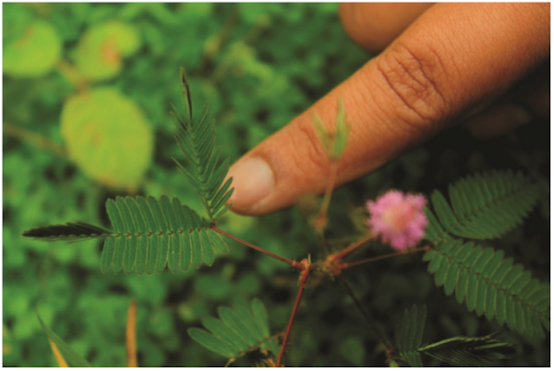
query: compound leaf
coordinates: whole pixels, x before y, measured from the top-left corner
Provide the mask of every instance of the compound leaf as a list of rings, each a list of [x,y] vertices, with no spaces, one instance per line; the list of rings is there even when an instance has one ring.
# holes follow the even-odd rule
[[[275,354],[279,351],[279,347],[275,339],[271,338],[269,329],[267,313],[265,307],[261,301],[255,298],[251,301],[251,307],[237,306],[233,309],[226,307],[222,307],[218,308],[219,319],[209,317],[202,320],[204,326],[208,331],[197,328],[191,328],[187,331],[193,339],[205,347],[215,352],[225,356],[233,360],[243,355],[248,352],[258,349],[263,351],[270,350]]]
[[[434,253],[426,258],[429,262],[428,271],[435,274],[435,283],[439,287],[444,285],[446,294],[451,295],[455,288],[457,301],[461,304],[465,301],[468,311],[476,311],[478,316],[485,314],[490,321],[495,316],[500,325],[507,324],[509,328],[525,335],[540,337],[544,336],[542,325],[550,322],[550,288],[548,284],[541,284],[535,279],[531,279],[531,273],[524,270],[520,264],[514,265],[512,257],[505,259],[502,251],[496,252],[491,248],[476,246],[471,242],[463,244],[462,241],[448,238],[436,245]]]
[[[475,367],[491,365],[495,360],[504,359],[515,353],[513,345],[491,338],[497,334],[491,334],[483,337],[456,337],[448,339],[419,348],[419,351],[437,359],[455,366]]]
[[[538,199],[538,185],[529,183],[521,173],[514,174],[510,171],[497,171],[490,173],[480,174],[463,179],[448,187],[452,208],[448,203],[445,197],[437,189],[433,193],[431,198],[438,221],[427,213],[429,224],[426,233],[426,238],[437,243],[441,238],[443,229],[448,233],[461,237],[476,239],[487,239],[499,237],[521,223],[523,219],[530,211]]]
[[[95,238],[105,239],[101,260],[101,269],[104,273],[111,270],[116,274],[122,270],[127,274],[133,272],[138,274],[160,272],[167,266],[172,273],[180,270],[187,271],[193,265],[197,268],[204,264],[211,266],[214,261],[216,252],[224,253],[228,251],[227,245],[219,235],[210,229],[210,223],[174,197],[171,201],[167,196],[162,196],[159,200],[150,195],[146,198],[139,196],[135,198],[118,196],[115,200],[109,199],[106,204],[108,216],[113,226],[113,231],[80,222],[36,228],[24,232],[22,236],[49,241],[65,240],[74,241]]]
[[[419,308],[415,305],[410,310],[406,309],[400,323],[396,328],[395,337],[396,344],[400,356],[409,363],[412,367],[423,366],[421,358],[418,349],[423,339],[424,328],[426,316],[426,306],[424,305]]]
[[[193,115],[191,94],[184,69],[181,67],[182,99],[185,115],[181,116],[176,112],[172,113],[177,132],[175,138],[183,153],[188,164],[188,169],[176,160],[178,170],[193,187],[201,199],[208,213],[211,222],[217,219],[228,209],[225,205],[232,193],[233,189],[229,189],[230,185],[230,179],[223,185],[224,180],[229,168],[229,159],[218,165],[220,151],[215,149],[215,138],[216,134],[215,123],[209,114],[207,106],[200,120],[196,120]]]

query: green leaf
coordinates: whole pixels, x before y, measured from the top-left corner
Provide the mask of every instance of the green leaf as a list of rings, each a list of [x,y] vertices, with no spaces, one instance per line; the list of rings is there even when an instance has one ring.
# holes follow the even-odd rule
[[[188,169],[174,159],[180,172],[196,191],[205,207],[212,222],[221,216],[228,209],[225,205],[232,193],[233,189],[229,189],[230,181],[222,187],[224,180],[229,168],[228,159],[218,166],[219,152],[215,147],[215,141],[216,131],[214,122],[211,118],[207,106],[201,119],[194,119],[191,94],[184,68],[181,68],[182,102],[185,113],[183,117],[176,112],[172,112],[174,123],[177,131],[175,137],[180,148],[188,164]],[[209,261],[209,251],[207,257]]]
[[[29,77],[34,78],[44,76],[54,68],[60,57],[62,48],[62,43],[55,29],[48,23],[44,21],[35,21],[28,26],[19,36],[19,38],[3,46],[3,73],[17,77]]]
[[[343,99],[342,97],[338,99],[337,110],[337,115],[333,131],[328,130],[316,113],[312,114],[312,122],[316,130],[320,142],[327,156],[330,160],[335,161],[339,159],[344,151],[345,150],[348,137],[350,130],[350,126],[346,121],[346,117]]]
[[[79,241],[98,238],[105,238],[110,232],[109,230],[86,223],[82,222],[77,222],[73,223],[67,223],[63,225],[52,225],[45,227],[41,227],[33,228],[22,233],[23,236],[45,241],[57,241],[61,240],[66,241]]]
[[[127,274],[134,272],[138,274],[160,272],[167,266],[172,273],[180,270],[187,271],[193,264],[197,269],[204,263],[210,267],[215,259],[215,250],[224,254],[229,250],[222,238],[210,229],[209,223],[175,197],[170,201],[167,196],[163,196],[158,200],[151,196],[146,199],[141,196],[134,198],[117,196],[116,200],[108,199],[106,205],[108,216],[113,225],[111,231],[81,222],[37,228],[25,232],[23,236],[46,241],[65,240],[77,240],[95,238],[105,238],[101,259],[101,271],[104,273],[110,270],[117,274],[122,270]]]
[[[76,66],[83,75],[89,79],[94,80],[101,80],[108,79],[116,75],[120,72],[122,65],[122,57],[131,55],[137,51],[140,46],[141,42],[139,34],[134,26],[117,21],[110,21],[105,23],[95,25],[89,29],[87,31],[80,40],[76,50],[75,57]]]
[[[523,219],[532,209],[539,197],[538,186],[530,183],[520,174],[515,174],[510,171],[496,171],[491,173],[479,174],[459,181],[448,188],[453,209],[448,203],[443,195],[438,191],[434,191],[431,198],[435,211],[442,226],[438,226],[434,218],[429,217],[430,223],[426,237],[432,241],[437,242],[442,228],[451,234],[462,237],[476,239],[487,239],[499,237],[521,223]]]
[[[425,304],[419,309],[415,304],[409,312],[406,308],[400,324],[396,326],[395,338],[397,347],[399,351],[414,351],[418,349],[422,342],[427,310]]]
[[[167,265],[172,273],[180,269],[185,271],[190,267],[191,261],[196,268],[205,263],[210,266],[214,260],[214,254],[212,244],[207,234],[209,226],[208,222],[201,218],[197,214],[174,197],[171,202],[167,196],[163,196],[158,200],[151,196],[146,199],[140,196],[135,199],[128,197],[117,197],[115,203],[109,199],[107,203],[108,214],[114,225],[114,231],[110,237],[120,241],[125,236],[126,250],[122,247],[118,251],[116,242],[116,252],[114,260],[114,266],[119,268],[120,255],[133,257],[135,263],[124,265],[124,273],[131,273],[137,267],[142,267],[139,274],[143,273],[146,266],[146,274],[163,271]],[[132,225],[146,229],[132,231],[128,227]],[[116,210],[125,210],[125,213],[116,213]],[[147,251],[142,240],[146,240]],[[120,205],[117,209],[110,205]]]
[[[221,339],[204,330],[197,328],[191,328],[187,331],[190,337],[203,346],[212,351],[229,358],[235,356],[234,350],[228,343]]]
[[[497,334],[491,334],[483,337],[456,337],[448,339],[419,348],[419,351],[437,359],[455,366],[473,367],[486,366],[494,363],[494,361],[504,359],[515,353],[513,345],[491,338]]]
[[[140,108],[131,100],[112,88],[93,88],[86,93],[69,98],[64,105],[61,118],[61,132],[67,147],[69,157],[79,166],[88,177],[111,187],[132,189],[137,187],[150,164],[153,147],[153,138],[151,126]]]
[[[483,248],[472,243],[463,244],[458,240],[447,239],[436,245],[435,253],[430,260],[428,268],[430,273],[435,273],[435,284],[439,287],[444,285],[446,295],[452,295],[455,287],[457,301],[461,304],[465,301],[469,311],[475,311],[479,315],[485,314],[489,321],[495,316],[501,326],[506,322],[509,328],[529,336],[539,337],[544,336],[541,324],[550,320],[550,291],[536,281],[531,279],[531,273],[524,270],[521,265],[514,265],[512,258],[505,259],[502,251],[496,252],[491,248]]]
[[[258,298],[254,298],[251,303],[252,312],[257,323],[261,330],[264,337],[266,338],[270,336],[268,324],[268,315],[265,307],[262,302]]]
[[[58,348],[61,354],[64,358],[68,365],[74,367],[91,367],[93,366],[71,348],[55,333],[47,326],[43,322],[37,310],[37,317],[39,321],[41,326],[48,337]]]
[[[238,306],[233,309],[226,307],[218,307],[218,313],[221,320],[213,318],[204,318],[203,323],[209,332],[196,328],[188,329],[189,333],[193,339],[212,351],[222,354],[232,359],[237,358],[250,351],[258,349],[265,350],[269,350],[275,353],[279,351],[279,347],[276,341],[268,336],[270,334],[266,309],[262,302],[257,299],[253,299],[251,305],[252,312],[247,308],[242,306]]]

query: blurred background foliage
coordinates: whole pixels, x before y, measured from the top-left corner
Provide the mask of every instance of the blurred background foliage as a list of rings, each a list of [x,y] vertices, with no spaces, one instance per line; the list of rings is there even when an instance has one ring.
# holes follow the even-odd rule
[[[277,261],[230,241],[230,256],[217,259],[213,267],[181,273],[148,276],[100,274],[98,240],[75,244],[35,242],[21,238],[22,231],[37,226],[79,220],[107,226],[105,199],[128,194],[176,196],[198,211],[201,205],[170,159],[180,156],[169,114],[171,101],[180,108],[179,66],[186,67],[197,110],[208,102],[217,121],[218,143],[232,162],[281,127],[372,58],[348,39],[339,21],[336,4],[164,4],[160,3],[118,4],[27,4],[3,3],[3,366],[55,366],[56,362],[34,313],[37,305],[46,324],[95,366],[125,366],[125,328],[127,309],[133,297],[138,301],[137,334],[139,366],[193,366],[224,365],[227,361],[190,340],[185,329],[201,325],[200,317],[216,314],[216,307],[259,297],[268,309],[272,332],[284,331],[297,289],[297,273]],[[475,141],[462,129],[451,130],[369,175],[335,192],[330,209],[331,229],[327,232],[332,246],[341,247],[358,232],[364,201],[389,188],[428,193],[435,188],[445,191],[448,183],[473,172],[494,169],[520,169],[543,185],[543,198],[524,226],[492,244],[520,262],[542,280],[550,280],[549,205],[550,172],[548,122],[537,122],[510,134],[487,141]],[[453,336],[485,335],[499,328],[465,309],[435,286],[420,257],[413,255],[352,268],[344,275],[389,338],[405,309],[416,303],[426,303],[429,311],[425,338],[429,343]],[[292,366],[385,365],[385,353],[339,285],[312,277],[292,332],[285,363]],[[297,259],[317,255],[315,239],[300,208],[293,208],[254,219],[227,213],[219,227],[278,254]],[[529,339],[507,331],[500,337],[517,345],[518,354],[507,364],[521,366],[550,365],[550,340]],[[388,252],[387,248],[376,243],[356,255],[359,259]],[[235,365],[253,365],[261,359],[258,353],[239,359]],[[440,365],[439,361],[424,359],[427,365]]]

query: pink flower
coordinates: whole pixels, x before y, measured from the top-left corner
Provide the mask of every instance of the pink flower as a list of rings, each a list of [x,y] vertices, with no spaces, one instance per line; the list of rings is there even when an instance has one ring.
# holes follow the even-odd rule
[[[367,208],[370,213],[370,218],[368,224],[372,233],[380,236],[382,241],[391,245],[396,250],[403,250],[415,246],[419,240],[423,237],[425,228],[428,224],[426,216],[423,209],[427,202],[424,196],[420,195],[404,194],[400,191],[388,191],[380,197],[374,202],[370,201],[367,202]]]

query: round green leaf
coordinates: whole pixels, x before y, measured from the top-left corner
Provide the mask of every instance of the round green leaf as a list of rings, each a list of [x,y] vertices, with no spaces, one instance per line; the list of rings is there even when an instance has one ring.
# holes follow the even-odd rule
[[[30,24],[20,36],[18,39],[11,42],[4,46],[3,51],[3,73],[18,77],[40,77],[50,72],[57,62],[61,53],[61,41],[55,30],[49,23],[41,21],[37,21]]]
[[[135,27],[127,24],[115,21],[105,23],[96,25],[87,31],[80,41],[76,51],[75,58],[76,65],[83,75],[92,80],[99,80],[111,78],[119,73],[121,69],[121,61],[122,57],[131,55],[137,51],[141,43],[140,37]]]
[[[153,140],[152,129],[141,110],[133,101],[111,88],[98,88],[83,94],[69,98],[64,105],[61,118],[61,133],[67,145],[68,152],[71,159],[76,162],[89,177],[109,186],[120,188],[134,188],[141,179],[149,164],[152,156]]]

